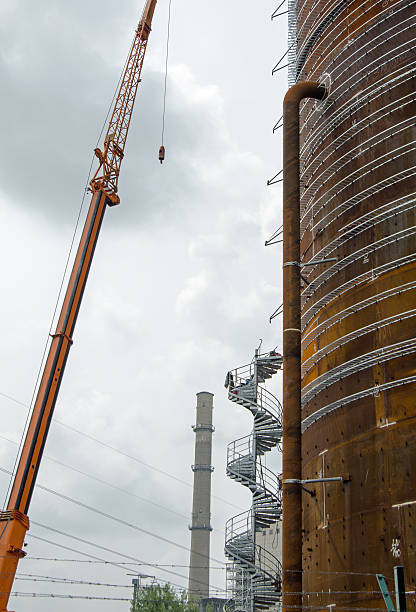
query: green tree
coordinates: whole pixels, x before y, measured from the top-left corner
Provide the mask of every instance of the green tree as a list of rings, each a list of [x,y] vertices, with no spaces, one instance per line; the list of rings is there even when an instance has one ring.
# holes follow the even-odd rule
[[[199,607],[197,602],[188,596],[184,590],[178,595],[169,584],[163,586],[156,584],[139,589],[136,589],[131,606],[131,612],[198,612]]]

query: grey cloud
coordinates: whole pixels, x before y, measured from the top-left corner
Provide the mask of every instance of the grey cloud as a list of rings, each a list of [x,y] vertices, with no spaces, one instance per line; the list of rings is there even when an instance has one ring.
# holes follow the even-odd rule
[[[3,146],[0,153],[0,180],[3,192],[13,199],[17,205],[48,216],[51,222],[73,222],[97,136],[115,83],[118,77],[116,67],[108,62],[112,56],[110,46],[106,63],[98,51],[93,49],[86,33],[66,22],[67,11],[49,10],[49,17],[28,7],[31,25],[13,30],[14,18],[10,19],[7,30],[3,28],[3,49],[0,62],[0,78],[7,95],[3,99],[3,116],[8,118],[2,129]],[[134,220],[140,228],[151,219],[167,221],[171,216],[192,208],[196,201],[203,198],[195,159],[203,160],[224,149],[223,139],[207,104],[189,102],[186,92],[177,87],[173,78],[169,78],[168,109],[166,124],[167,161],[161,169],[157,157],[161,134],[163,75],[145,66],[140,86],[120,180],[120,191],[124,209],[112,217],[115,225],[130,223]],[[43,45],[35,44],[39,35]]]

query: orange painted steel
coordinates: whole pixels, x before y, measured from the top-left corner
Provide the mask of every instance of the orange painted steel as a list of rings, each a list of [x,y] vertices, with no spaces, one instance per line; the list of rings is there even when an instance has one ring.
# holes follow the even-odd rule
[[[119,204],[119,198],[117,194],[120,169],[123,158],[126,141],[137,91],[141,78],[142,67],[150,33],[152,20],[157,0],[148,0],[137,29],[131,48],[106,135],[104,141],[104,150],[94,149],[100,164],[91,182],[92,189],[99,188],[106,192],[113,204]]]
[[[26,530],[30,527],[27,515],[48,432],[72,341],[72,336],[106,206],[110,202],[106,194],[98,190],[93,196],[78,249],[56,330],[53,336],[25,440],[20,457],[6,512],[0,513],[0,610],[5,612],[19,559],[26,555],[23,551]]]
[[[120,167],[141,71],[156,0],[148,0],[137,30],[105,140],[104,153],[100,159],[100,166],[91,182],[92,198],[64,299],[55,333],[51,335],[52,339],[18,465],[6,511],[0,513],[0,612],[7,612],[7,607],[19,559],[24,557],[24,539],[29,526],[28,511],[54,410],[72,341],[73,334],[102,222],[107,205],[112,206],[120,202],[116,193]]]
[[[283,568],[282,602],[283,610],[302,609],[302,506],[302,489],[300,483],[285,483],[286,480],[300,480],[302,476],[301,431],[301,313],[300,290],[300,189],[299,166],[299,106],[302,99],[309,98],[321,100],[325,94],[325,89],[316,82],[305,81],[291,87],[284,98],[283,109],[283,154],[284,158],[283,177],[283,353],[283,488],[282,564]]]

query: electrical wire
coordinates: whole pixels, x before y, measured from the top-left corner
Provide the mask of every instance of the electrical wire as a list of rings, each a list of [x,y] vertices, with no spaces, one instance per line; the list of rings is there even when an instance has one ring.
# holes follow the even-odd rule
[[[13,592],[12,591],[11,596],[18,597],[45,598],[71,599],[78,600],[84,600],[117,601],[126,601],[131,602],[131,598],[110,597],[94,596],[86,596],[66,594],[42,593]]]
[[[118,454],[134,461],[139,464],[170,478],[177,482],[186,486],[192,488],[192,484],[177,477],[163,470],[145,462],[140,459],[113,446],[91,435],[81,431],[59,420],[54,418],[54,422],[67,429],[76,433],[81,436],[86,438]],[[244,510],[243,509],[229,501],[217,496],[213,495],[211,497],[240,511]],[[0,392],[0,396],[5,398],[15,403],[24,407],[27,407],[27,405],[13,397],[2,392]]]
[[[114,562],[105,560],[101,561],[88,560],[80,559],[58,558],[54,557],[39,557],[31,556],[25,558],[25,562],[33,560],[34,561],[62,562],[71,563],[81,563],[92,564],[96,563],[103,564],[111,564]],[[127,565],[144,566],[160,568],[166,567],[170,567],[189,568],[189,564],[162,564],[147,562],[149,563],[140,563],[122,562],[118,561],[117,564],[120,565]],[[221,566],[221,567],[210,566],[210,570],[226,570],[226,567]],[[206,566],[193,566],[194,568],[201,569],[205,569]]]
[[[142,533],[190,553],[192,549],[179,543],[159,535],[153,532],[140,527],[139,526],[119,518],[75,499],[57,492],[41,485],[36,485],[41,489],[58,497],[97,514],[104,517]],[[196,552],[194,554],[213,561],[217,563],[225,563],[221,561]]]
[[[67,496],[54,490],[40,484],[35,485],[39,489],[54,495],[66,501],[68,501],[82,508],[86,509],[111,520],[154,538],[181,549],[187,552],[191,552],[190,548],[179,543],[159,535],[151,531],[145,529],[134,524],[114,516],[99,509],[84,503],[69,496]],[[225,563],[212,557],[208,557],[200,553],[194,553],[194,554],[216,562],[217,563]],[[10,474],[10,471],[0,467],[0,471],[4,473]]]
[[[67,537],[76,541],[99,549],[111,554],[114,554],[123,558],[128,559],[134,563],[139,563],[146,566],[147,564],[142,560],[127,554],[103,546],[73,535],[35,521],[31,520],[31,524],[40,527],[57,534]],[[82,551],[76,550],[66,546],[35,535],[28,533],[27,536],[75,553],[97,560],[104,561],[103,559]],[[188,580],[188,577],[166,568],[160,568],[160,570],[168,574],[173,575]],[[216,591],[221,591],[220,587],[213,586],[212,588]],[[117,562],[110,565],[117,566]],[[119,566],[121,569],[125,570],[125,567]]]
[[[71,578],[62,578],[50,576],[45,576],[34,574],[16,574],[16,580],[38,582],[54,583],[63,585],[67,584],[85,586],[99,586],[111,588],[117,588],[132,589],[132,584],[121,584],[105,583],[101,582],[80,580]],[[177,591],[185,591],[186,589],[178,585],[170,583],[164,583],[168,584]],[[156,579],[152,576],[146,576],[149,578]],[[135,575],[134,573],[129,575]]]
[[[16,580],[24,581],[43,582],[63,584],[71,584],[93,586],[101,586],[115,588],[131,588],[131,585],[117,584],[87,581],[80,580],[67,578],[61,578],[48,576],[44,576],[31,574],[16,574]]]
[[[144,498],[126,489],[120,487],[86,472],[55,459],[47,455],[42,455],[45,459],[91,479],[97,482],[108,486],[114,489],[124,493],[139,500],[150,504],[154,506],[176,515],[176,516],[187,519],[188,516],[146,498]],[[4,436],[0,435],[0,438],[12,444],[17,444],[16,442]]]
[[[15,579],[24,581],[45,582],[64,584],[71,584],[91,586],[99,586],[115,588],[131,588],[131,585],[107,583],[81,580],[70,578],[62,578],[50,576],[46,576],[35,574],[17,574]],[[320,591],[310,592],[306,591],[294,592],[286,592],[286,595],[295,596],[293,595],[311,596],[313,595],[331,597],[335,595],[375,595],[381,598],[383,594],[378,590],[366,591],[362,590],[348,591],[334,591]],[[406,595],[412,595],[416,593],[416,591],[406,591]],[[181,589],[183,588],[178,585],[171,585]],[[392,590],[391,595],[395,596],[396,592]]]

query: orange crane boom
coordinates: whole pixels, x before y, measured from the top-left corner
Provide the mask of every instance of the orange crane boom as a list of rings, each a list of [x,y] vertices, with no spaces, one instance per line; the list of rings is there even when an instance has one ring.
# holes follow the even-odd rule
[[[62,380],[76,322],[106,207],[120,203],[117,193],[119,174],[132,113],[157,0],[148,0],[137,28],[105,138],[103,151],[96,149],[95,152],[99,159],[99,166],[90,184],[92,198],[67,288],[56,330],[53,335],[43,372],[6,510],[0,513],[0,612],[7,612],[7,607],[19,559],[25,556],[23,549],[26,532],[29,528],[28,511],[57,398]]]

